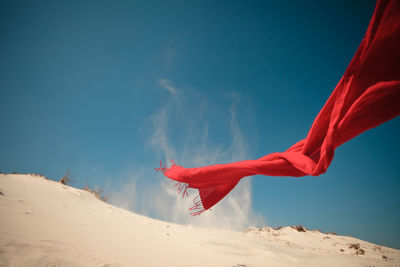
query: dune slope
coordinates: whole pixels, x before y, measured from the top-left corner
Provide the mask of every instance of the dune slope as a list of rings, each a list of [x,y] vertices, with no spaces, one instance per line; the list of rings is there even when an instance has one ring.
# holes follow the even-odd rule
[[[164,266],[234,266],[238,267],[265,266],[400,266],[400,250],[375,245],[355,238],[322,233],[315,231],[300,232],[290,227],[277,230],[267,227],[259,229],[250,228],[243,232],[214,230],[174,224],[145,217],[116,207],[99,200],[89,192],[71,187],[34,175],[0,174],[0,266]]]

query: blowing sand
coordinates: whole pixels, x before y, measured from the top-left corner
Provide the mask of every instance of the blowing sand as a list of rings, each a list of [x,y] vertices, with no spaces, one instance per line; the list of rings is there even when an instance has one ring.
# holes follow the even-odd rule
[[[316,231],[299,231],[290,227],[286,227],[276,230],[268,227],[262,228],[249,228],[243,232],[225,231],[199,228],[191,226],[174,224],[145,217],[116,207],[99,200],[89,192],[71,187],[35,175],[0,174],[0,266],[175,266],[226,266],[230,267],[275,266],[400,266],[400,250],[379,246],[351,237],[326,234]]]

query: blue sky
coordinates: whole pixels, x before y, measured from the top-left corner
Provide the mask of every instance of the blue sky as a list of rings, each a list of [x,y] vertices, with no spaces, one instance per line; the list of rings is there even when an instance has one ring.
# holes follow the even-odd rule
[[[205,164],[260,157],[269,153],[283,151],[306,135],[314,119],[339,80],[355,52],[366,30],[375,5],[373,1],[176,1],[0,1],[0,126],[0,171],[40,173],[57,180],[69,169],[75,186],[81,187],[87,182],[115,192],[128,188],[133,178],[137,197],[132,209],[156,217],[164,218],[142,203],[153,197],[150,189],[165,178],[152,172],[161,159],[173,158],[178,163],[190,167]],[[400,143],[399,139],[400,119],[396,118],[359,136],[338,148],[328,172],[322,176],[301,178],[256,176],[251,179],[251,211],[271,226],[302,224],[307,227],[354,236],[374,242],[400,248],[400,219],[399,172],[396,166],[399,162]],[[128,190],[124,199],[131,201]],[[173,212],[188,213],[184,209]]]

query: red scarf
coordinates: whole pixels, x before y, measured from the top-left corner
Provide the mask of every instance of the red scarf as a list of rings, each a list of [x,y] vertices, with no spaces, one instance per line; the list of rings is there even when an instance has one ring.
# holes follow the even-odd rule
[[[298,177],[308,175],[316,176],[325,173],[333,158],[335,148],[365,131],[395,117],[400,114],[400,0],[378,0],[375,10],[366,33],[355,55],[335,89],[316,118],[306,138],[296,143],[286,151],[281,153],[273,153],[255,160],[248,160],[225,164],[221,164],[195,168],[186,168],[173,164],[170,168],[162,167],[155,169],[162,171],[165,176],[178,182],[178,191],[185,195],[187,187],[199,189],[199,197],[195,197],[192,215],[197,215],[210,208],[218,202],[232,190],[243,177],[254,175],[285,176],[293,176]]]

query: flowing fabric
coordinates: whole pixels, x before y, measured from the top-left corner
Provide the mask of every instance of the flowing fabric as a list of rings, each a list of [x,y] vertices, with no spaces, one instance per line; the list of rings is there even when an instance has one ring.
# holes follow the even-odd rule
[[[170,168],[162,167],[155,169],[162,171],[165,176],[177,182],[178,190],[186,194],[187,187],[199,189],[199,197],[195,198],[192,215],[197,215],[210,208],[218,202],[232,190],[243,177],[254,175],[283,176],[290,176],[299,177],[307,175],[317,176],[326,172],[334,156],[335,148],[367,130],[395,117],[400,114],[400,1],[380,0],[377,4],[365,36],[351,62],[334,90],[314,121],[306,138],[298,142],[284,152],[270,154],[255,160],[248,160],[225,164],[221,164],[195,168],[185,168],[174,163]]]

